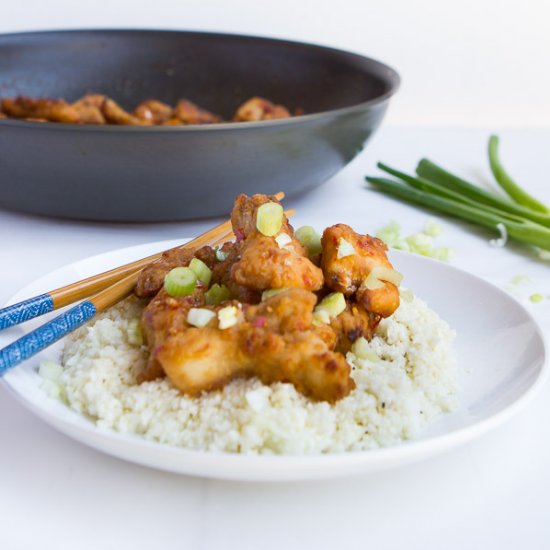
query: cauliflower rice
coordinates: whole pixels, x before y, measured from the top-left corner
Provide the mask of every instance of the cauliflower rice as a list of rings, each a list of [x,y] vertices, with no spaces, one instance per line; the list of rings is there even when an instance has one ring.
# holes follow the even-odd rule
[[[332,405],[325,402],[312,402],[296,391],[291,384],[277,383],[267,387],[255,379],[233,381],[222,390],[194,398],[183,395],[166,378],[136,385],[136,375],[144,366],[148,353],[147,349],[136,341],[135,326],[144,305],[138,299],[131,298],[111,309],[69,337],[62,355],[63,372],[59,379],[62,394],[71,408],[90,417],[101,427],[142,436],[149,440],[191,449],[237,453],[290,454],[334,453],[364,450],[396,444],[403,440],[413,438],[440,413],[457,407],[457,373],[452,352],[453,331],[422,301],[406,291],[402,296],[401,305],[391,317],[382,321],[371,343],[361,338],[348,355],[357,387],[349,396]]]

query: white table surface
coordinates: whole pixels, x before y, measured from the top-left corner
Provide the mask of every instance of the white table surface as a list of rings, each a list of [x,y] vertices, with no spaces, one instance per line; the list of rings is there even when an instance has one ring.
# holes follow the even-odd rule
[[[0,386],[0,548],[5,550],[34,549],[148,549],[152,548],[221,549],[327,549],[337,548],[482,549],[550,548],[550,432],[550,387],[547,383],[535,399],[510,422],[476,441],[428,461],[374,475],[319,482],[266,484],[226,482],[180,477],[129,464],[87,448],[63,436],[30,414]],[[407,233],[419,231],[431,215],[363,189],[363,174],[373,173],[377,159],[410,171],[423,155],[478,181],[490,181],[486,155],[488,131],[384,127],[353,163],[321,188],[286,204],[298,209],[295,225],[310,224],[320,227],[342,221],[369,233],[396,219]],[[174,224],[97,224],[35,217],[0,210],[0,304],[6,301],[16,290],[46,272],[91,255],[144,242],[195,235],[213,224],[213,220]],[[519,296],[546,332],[550,332],[550,299],[534,305],[526,298],[535,291],[550,296],[550,262],[539,261],[531,253],[514,246],[499,249],[488,246],[489,232],[443,218],[444,234],[438,238],[440,244],[454,248],[457,254],[452,263],[503,287],[514,274],[528,274],[532,282],[519,288]],[[509,170],[545,203],[550,203],[550,130],[502,130],[501,153]]]

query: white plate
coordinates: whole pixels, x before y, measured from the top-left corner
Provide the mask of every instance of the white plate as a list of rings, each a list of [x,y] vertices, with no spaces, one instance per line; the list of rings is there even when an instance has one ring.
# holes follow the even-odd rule
[[[406,285],[422,298],[457,331],[457,347],[462,386],[460,409],[454,413],[443,415],[418,440],[393,447],[365,452],[315,456],[253,456],[191,451],[147,441],[141,438],[98,428],[91,421],[45,395],[39,387],[40,380],[35,368],[42,359],[58,360],[61,344],[52,347],[7,374],[2,381],[22,403],[47,423],[73,438],[96,449],[126,460],[159,469],[184,474],[226,479],[267,481],[317,479],[382,470],[433,456],[479,436],[508,419],[527,403],[541,385],[546,374],[544,344],[540,329],[527,311],[503,291],[483,280],[448,265],[407,253],[395,252],[391,256],[396,268],[405,275]],[[176,241],[143,245],[106,253],[62,268],[38,280],[17,293],[9,302],[15,302],[176,245]],[[0,348],[44,322],[45,317],[0,333]]]

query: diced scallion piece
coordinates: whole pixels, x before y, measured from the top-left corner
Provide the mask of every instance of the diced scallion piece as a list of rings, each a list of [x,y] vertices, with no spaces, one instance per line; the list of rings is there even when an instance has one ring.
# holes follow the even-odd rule
[[[263,203],[258,209],[257,212],[256,225],[259,232],[266,236],[275,236],[280,232],[283,222],[284,213],[281,205],[274,202]]]
[[[210,283],[212,276],[212,272],[208,266],[204,262],[197,258],[193,258],[189,264],[189,268],[194,272],[198,280],[206,286],[208,287]]]
[[[375,235],[380,239],[389,247],[395,247],[402,242],[401,234],[401,227],[394,221],[386,226],[380,229]]]
[[[326,324],[330,324],[330,316],[327,310],[323,309],[318,309],[316,308],[313,313],[313,324],[320,323]]]
[[[341,259],[345,257],[355,255],[356,251],[352,244],[343,238],[340,239],[337,251],[337,259]]]
[[[65,400],[64,388],[58,382],[48,379],[43,379],[41,385],[42,390],[51,398],[56,400],[63,401]]]
[[[382,266],[375,266],[371,271],[362,284],[369,290],[375,290],[384,286],[384,282],[389,282],[399,287],[403,279],[403,275],[395,270],[394,269]]]
[[[309,226],[302,226],[295,231],[295,236],[300,242],[307,250],[310,256],[315,256],[321,253],[322,249],[321,236],[313,227]]]
[[[219,329],[223,330],[231,327],[237,324],[238,318],[238,308],[235,306],[228,306],[221,309],[218,312]]]
[[[128,340],[130,344],[135,345],[141,346],[143,343],[143,338],[141,330],[140,320],[136,318],[137,319],[131,319],[128,324],[127,330]]]
[[[60,377],[63,372],[63,366],[53,361],[44,361],[40,363],[38,373],[42,378],[46,380],[57,381]]]
[[[286,290],[288,290],[284,288],[279,288],[281,289],[270,289],[263,291],[261,298],[262,301],[266,301],[265,300],[277,295]]]
[[[443,230],[440,224],[438,224],[435,220],[431,219],[427,220],[424,226],[423,232],[427,235],[432,237],[436,237],[440,235],[441,234]]]
[[[210,310],[203,308],[191,308],[188,313],[187,322],[192,325],[199,328],[206,326],[212,319],[216,317],[216,313]]]
[[[376,362],[381,361],[379,357],[372,349],[370,343],[363,337],[359,337],[355,342],[352,347],[352,352],[360,359],[367,360],[372,362]]]
[[[288,234],[284,233],[281,233],[275,237],[275,240],[280,248],[287,248],[287,247],[291,242],[292,244],[292,239]]]
[[[399,289],[400,298],[405,301],[411,303],[414,299],[414,295],[412,291],[408,289],[402,288]]]
[[[454,256],[454,251],[447,247],[438,247],[434,248],[429,257],[439,260],[447,262]]]
[[[532,303],[538,303],[543,301],[544,300],[544,296],[539,293],[534,293],[536,294],[532,294],[529,298]]]
[[[220,285],[215,282],[205,294],[205,301],[207,305],[217,305],[224,301],[228,300],[230,297],[230,292],[228,288],[224,285]]]
[[[430,256],[433,250],[433,241],[432,237],[426,234],[422,233],[416,233],[406,238],[406,241],[409,245],[411,251],[424,256]]]
[[[329,323],[331,318],[336,317],[346,309],[346,302],[343,294],[339,292],[335,292],[326,296],[316,307],[314,311],[314,318],[324,323]]]
[[[225,261],[229,255],[229,253],[222,250],[221,249],[220,247],[217,247],[215,251],[216,259],[221,262],[221,261]]]
[[[174,297],[179,297],[192,294],[196,286],[197,278],[196,274],[189,267],[178,267],[171,270],[166,276],[164,282],[164,288],[168,295]]]

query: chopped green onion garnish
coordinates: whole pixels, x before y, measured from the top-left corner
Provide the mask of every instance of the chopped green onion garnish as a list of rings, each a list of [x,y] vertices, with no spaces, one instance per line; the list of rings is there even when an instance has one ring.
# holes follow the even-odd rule
[[[454,251],[447,247],[438,247],[434,248],[430,255],[431,258],[438,260],[447,262],[454,257]]]
[[[275,240],[280,248],[287,248],[290,243],[292,243],[292,239],[288,234],[284,233],[281,233],[275,237]]]
[[[396,247],[400,242],[402,240],[400,235],[401,227],[394,220],[391,223],[384,227],[379,230],[376,234],[377,237],[383,241],[389,247]]]
[[[216,317],[216,313],[210,310],[203,308],[191,308],[188,313],[187,318],[187,322],[192,325],[196,327],[201,328],[207,325],[210,321]]]
[[[228,288],[224,285],[220,285],[215,282],[205,294],[205,301],[207,305],[217,305],[224,301],[228,300],[230,297],[230,292]]]
[[[195,273],[188,267],[178,267],[171,270],[166,276],[164,282],[164,288],[168,295],[174,297],[179,297],[192,294],[196,287],[197,277]]]
[[[42,380],[41,387],[42,389],[50,398],[64,402],[65,400],[65,392],[64,387],[57,382],[53,380],[46,378]]]
[[[137,319],[131,319],[128,323],[127,332],[129,344],[141,346],[143,343],[143,338],[141,328],[140,320],[136,318]]]
[[[510,282],[514,285],[519,285],[521,284],[530,282],[530,280],[529,276],[522,274],[516,274],[511,278]]]
[[[194,272],[198,280],[206,286],[208,287],[210,283],[212,276],[212,272],[208,266],[204,262],[197,258],[193,258],[189,264],[189,268]]]
[[[342,259],[342,258],[356,254],[356,251],[352,244],[343,238],[340,238],[338,247],[337,252],[337,259]]]
[[[380,361],[380,357],[373,351],[370,344],[364,337],[359,337],[354,343],[352,347],[352,352],[360,359],[367,360],[372,362],[376,362]]]
[[[266,301],[265,300],[277,295],[287,290],[286,288],[282,288],[278,289],[270,289],[263,291],[261,298],[262,301]]]
[[[216,247],[215,251],[216,259],[221,262],[221,261],[225,261],[229,255],[229,253],[228,252],[224,252],[220,247]]]
[[[315,256],[321,253],[322,249],[321,236],[313,227],[309,226],[302,226],[295,231],[295,236],[300,242],[307,250],[310,256]]]
[[[319,320],[326,323],[330,321],[330,318],[338,316],[341,313],[346,309],[346,302],[343,293],[339,292],[335,292],[328,295],[315,307],[314,316]]]
[[[406,238],[406,241],[409,245],[411,251],[424,256],[430,256],[434,248],[433,243],[433,238],[427,234],[421,233],[417,233]]]
[[[431,220],[427,220],[424,226],[423,232],[427,235],[432,237],[436,237],[440,235],[441,234],[443,230],[440,224],[438,224],[435,220],[429,219]]]
[[[330,315],[328,311],[324,309],[320,309],[316,308],[315,309],[313,313],[313,324],[316,325],[321,323],[324,324],[330,324]]]
[[[529,298],[532,303],[538,303],[543,301],[544,300],[544,296],[539,293],[534,293],[536,294],[532,294]]]
[[[413,234],[403,238],[400,233],[401,229],[397,222],[392,222],[379,230],[376,234],[377,237],[384,241],[387,246],[395,249],[407,251],[426,256],[443,261],[448,261],[453,255],[453,251],[445,247],[434,247],[434,238],[442,232],[441,226],[432,220],[428,220],[425,224],[424,228],[422,232]]]
[[[238,318],[238,308],[235,306],[228,306],[223,308],[218,311],[219,329],[223,330],[231,327],[237,324]]]
[[[394,269],[382,266],[374,266],[369,274],[365,279],[363,285],[370,290],[375,290],[384,286],[384,282],[389,282],[399,287],[403,279],[403,275],[395,270]]]
[[[266,236],[274,236],[278,234],[282,227],[284,215],[283,208],[280,204],[273,202],[269,202],[261,205],[257,210],[256,225],[259,232]]]
[[[43,379],[50,380],[56,382],[60,377],[63,372],[63,366],[53,361],[44,361],[40,363],[38,373]]]

